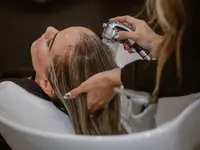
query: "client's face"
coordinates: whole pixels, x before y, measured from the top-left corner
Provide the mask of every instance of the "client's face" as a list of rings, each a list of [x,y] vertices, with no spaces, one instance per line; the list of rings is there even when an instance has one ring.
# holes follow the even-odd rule
[[[70,52],[71,50],[67,47],[72,46],[76,46],[76,45],[80,40],[80,33],[86,33],[93,34],[93,32],[86,28],[82,27],[72,27],[59,31],[56,29],[52,27],[48,27],[45,33],[38,39],[32,44],[31,49],[32,64],[36,73],[36,80],[35,80],[43,90],[45,93],[51,97],[53,96],[53,90],[46,76],[46,72],[49,67],[52,63],[55,56],[61,55],[61,56],[67,53],[69,53],[68,57],[70,57]],[[70,61],[70,58],[66,58],[67,59]]]
[[[48,27],[46,30],[46,31],[40,38],[33,42],[31,49],[32,63],[37,75],[39,76],[43,76],[45,73],[46,68],[50,65],[55,55],[61,54],[62,56],[62,52],[64,54],[67,49],[66,47],[70,45],[71,46],[75,46],[79,39],[79,36],[81,32],[93,32],[83,27],[72,27],[59,31],[56,29],[52,27]]]

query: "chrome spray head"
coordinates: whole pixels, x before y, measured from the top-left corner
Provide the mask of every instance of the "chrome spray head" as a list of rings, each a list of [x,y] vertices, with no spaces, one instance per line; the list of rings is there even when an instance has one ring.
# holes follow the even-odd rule
[[[122,30],[131,32],[132,30],[128,27],[118,22],[109,22],[107,23],[103,23],[103,26],[104,30],[102,34],[102,37],[107,39],[110,40],[117,40],[113,37],[115,37],[116,34],[117,36],[118,31]]]
[[[130,48],[131,49],[127,51],[130,53],[134,53],[136,51],[143,59],[147,60],[151,60],[152,58],[149,52],[149,51],[144,49],[132,40],[129,39],[127,40],[122,41],[115,38],[115,37],[119,31],[122,31],[133,32],[131,28],[121,23],[113,21],[106,23],[103,24],[104,31],[103,29],[102,37],[105,42],[106,39],[107,43],[112,42],[126,43]]]

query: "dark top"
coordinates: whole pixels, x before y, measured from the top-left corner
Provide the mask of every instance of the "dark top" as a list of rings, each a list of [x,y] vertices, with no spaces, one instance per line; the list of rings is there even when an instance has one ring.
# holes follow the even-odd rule
[[[181,96],[189,94],[194,93],[200,92],[200,37],[199,39],[200,32],[200,28],[198,22],[200,18],[200,12],[197,4],[198,0],[191,0],[190,3],[192,11],[188,14],[189,18],[188,25],[182,40],[181,51],[182,74],[183,78],[180,84],[177,74],[176,62],[175,51],[171,56],[166,63],[165,67],[164,67],[162,76],[161,81],[161,85],[159,91],[159,97],[177,96]],[[137,60],[123,67],[121,71],[121,79],[123,84],[125,88],[132,89],[138,91],[143,91],[152,93],[155,87],[156,75],[157,60],[148,61],[142,60]]]

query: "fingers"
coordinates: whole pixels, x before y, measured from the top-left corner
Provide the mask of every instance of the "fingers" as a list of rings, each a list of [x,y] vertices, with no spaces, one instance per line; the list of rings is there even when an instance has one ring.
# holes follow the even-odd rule
[[[130,46],[128,44],[124,43],[123,46],[125,50],[129,51],[130,50]]]
[[[79,88],[76,88],[72,90],[64,95],[64,99],[73,99],[80,95],[80,94],[84,92],[78,87]]]
[[[140,20],[135,18],[127,15],[128,16],[120,16],[113,18],[110,19],[110,21],[111,21],[125,22],[129,24],[134,28],[136,28],[134,27],[142,21]]]
[[[100,106],[96,105],[90,110],[90,114],[94,114],[99,108],[100,110]]]
[[[97,81],[101,80],[100,79],[100,78],[97,74],[95,75],[94,75],[81,84],[80,86],[72,90],[66,94],[65,93],[66,99],[68,96],[68,99],[73,99],[77,97],[78,96],[83,93],[87,93],[93,89],[97,86],[99,85],[96,83],[101,83]]]
[[[91,114],[95,113],[98,109],[102,108],[102,106],[106,104],[111,100],[109,99],[107,99],[108,100],[110,100],[108,101],[105,101],[106,99],[95,93],[89,93],[87,96],[87,104],[89,111],[90,115]]]
[[[132,39],[134,41],[138,40],[137,39],[136,33],[135,32],[131,32],[121,31],[117,33],[119,34],[115,36],[116,39],[123,40]]]
[[[66,99],[73,99],[79,96],[80,94],[85,93],[87,92],[88,88],[87,89],[87,84],[85,85],[86,84],[81,84],[80,86],[72,90],[65,94],[63,98]]]
[[[92,106],[94,107],[90,107],[89,112],[91,114],[93,114],[100,109],[106,108],[108,106],[108,102],[107,104],[103,104],[101,101],[101,103],[97,103],[94,105]]]
[[[80,86],[72,90],[65,94],[63,98],[66,99],[73,99],[79,96],[80,94],[88,92],[88,89],[89,91],[92,87],[88,79],[87,81],[83,82]]]
[[[100,100],[98,99],[94,99],[93,95],[92,98],[88,95],[87,98],[87,104],[89,112],[90,116],[91,115],[100,108],[99,103]]]
[[[102,109],[108,107],[109,103],[113,98],[115,94],[114,92],[113,94],[108,97],[102,97],[99,99],[95,99],[95,102],[93,98],[93,101],[89,101],[89,98],[88,101],[88,106],[90,114],[92,114],[99,110],[100,109]]]

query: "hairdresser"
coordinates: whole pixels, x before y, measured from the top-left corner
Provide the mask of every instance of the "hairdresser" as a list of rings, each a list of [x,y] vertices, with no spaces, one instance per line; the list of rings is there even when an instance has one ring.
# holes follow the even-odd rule
[[[146,8],[149,13],[150,20],[155,19],[157,20],[163,32],[162,36],[158,35],[142,20],[137,19],[133,17],[127,16],[116,17],[110,20],[117,21],[130,25],[134,31],[132,32],[119,32],[116,38],[123,40],[126,39],[131,39],[135,41],[144,48],[149,50],[152,56],[156,58],[156,60],[144,61],[146,60],[138,60],[126,65],[122,68],[115,69],[96,74],[84,82],[78,87],[70,91],[66,94],[70,100],[83,93],[87,93],[88,106],[93,112],[104,106],[106,106],[114,95],[114,88],[122,85],[127,89],[152,93],[151,103],[157,102],[157,99],[161,97],[180,96],[200,92],[200,37],[199,39],[200,31],[198,21],[200,17],[200,12],[197,4],[198,0],[147,0],[146,4]]]

